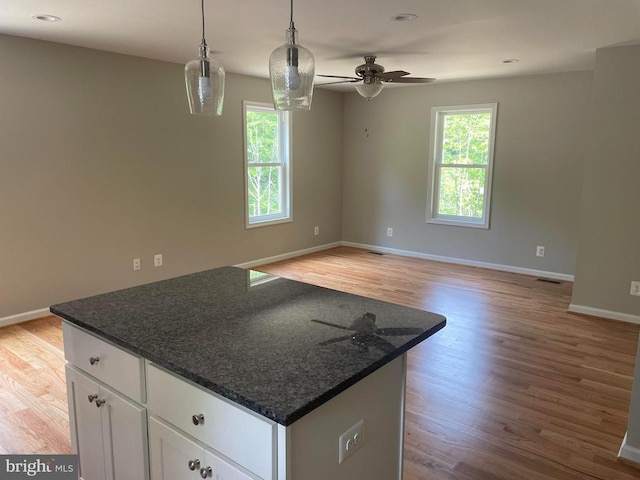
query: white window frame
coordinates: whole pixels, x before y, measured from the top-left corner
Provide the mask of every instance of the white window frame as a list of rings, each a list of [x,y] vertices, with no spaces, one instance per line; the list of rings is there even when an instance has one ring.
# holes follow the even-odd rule
[[[243,137],[244,161],[245,207],[245,228],[252,228],[288,222],[292,222],[292,204],[291,199],[292,179],[291,156],[291,111],[276,111],[273,104],[248,101],[244,100],[243,105]],[[280,161],[276,163],[250,163],[247,150],[247,111],[261,111],[274,113],[278,114],[279,136],[279,145]],[[249,168],[254,166],[261,167],[281,167],[280,187],[282,211],[281,213],[249,217]]]
[[[428,184],[427,213],[426,222],[432,224],[438,224],[488,229],[490,221],[492,182],[495,144],[495,138],[498,103],[487,103],[458,106],[437,106],[431,108],[431,140],[429,152],[429,169],[431,180]],[[438,205],[440,181],[440,171],[442,166],[443,130],[445,116],[449,114],[472,114],[474,113],[491,113],[491,121],[489,139],[489,151],[486,165],[459,165],[460,168],[482,168],[486,169],[484,192],[483,217],[479,219],[465,216],[443,215],[438,214]],[[448,167],[457,166],[449,164]]]

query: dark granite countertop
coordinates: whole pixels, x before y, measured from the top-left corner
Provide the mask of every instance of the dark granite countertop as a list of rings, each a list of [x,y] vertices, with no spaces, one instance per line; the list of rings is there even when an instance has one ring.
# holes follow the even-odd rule
[[[224,267],[211,270],[51,306],[51,312],[163,367],[285,426],[292,423],[444,327],[444,316],[234,267]]]

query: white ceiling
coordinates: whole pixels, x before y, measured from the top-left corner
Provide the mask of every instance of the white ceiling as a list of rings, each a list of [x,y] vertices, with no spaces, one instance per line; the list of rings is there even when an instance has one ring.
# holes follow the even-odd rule
[[[362,54],[378,54],[378,60],[387,70],[404,69],[416,76],[436,77],[439,81],[592,69],[597,48],[636,42],[640,37],[640,0],[394,0],[295,0],[294,20],[299,33],[299,42],[311,50],[316,59],[316,74],[353,75],[354,66],[363,63]],[[0,33],[22,36],[179,63],[196,58],[201,35],[200,0],[0,0]],[[228,72],[267,77],[269,53],[284,42],[284,32],[288,28],[289,0],[205,0],[207,40],[211,48],[223,52],[216,56]],[[52,23],[32,20],[33,14],[52,14],[62,18],[62,22]],[[414,13],[419,17],[411,22],[394,21],[393,16],[404,13]],[[519,58],[518,63],[502,64],[504,59]]]

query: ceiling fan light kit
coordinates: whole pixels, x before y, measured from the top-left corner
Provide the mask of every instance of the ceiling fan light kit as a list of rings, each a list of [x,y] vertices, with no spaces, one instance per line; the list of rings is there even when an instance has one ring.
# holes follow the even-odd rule
[[[361,85],[356,85],[355,89],[361,96],[365,98],[369,101],[373,98],[380,94],[383,89],[383,83],[379,80],[375,79],[373,82],[367,83],[366,82]]]
[[[303,110],[308,111],[311,107],[313,92],[313,82],[315,71],[315,63],[313,55],[308,49],[297,43],[297,33],[293,20],[293,0],[291,0],[290,19],[290,26],[286,33],[286,43],[272,52],[269,61],[269,69],[273,98],[275,109],[280,111]]]
[[[202,26],[202,39],[199,49],[199,58],[188,62],[185,67],[185,82],[190,111],[192,115],[220,116],[222,114],[224,94],[225,76],[225,71],[221,64],[209,57],[210,52],[205,39],[205,31],[204,0],[201,0]]]

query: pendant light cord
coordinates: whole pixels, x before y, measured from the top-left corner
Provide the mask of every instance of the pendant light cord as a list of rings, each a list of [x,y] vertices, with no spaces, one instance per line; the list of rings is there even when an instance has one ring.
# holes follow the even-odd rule
[[[290,0],[290,28],[292,29],[294,28],[293,13],[293,0]]]
[[[206,45],[205,34],[205,21],[204,4],[204,0],[201,0],[202,23],[202,42],[205,46]]]

